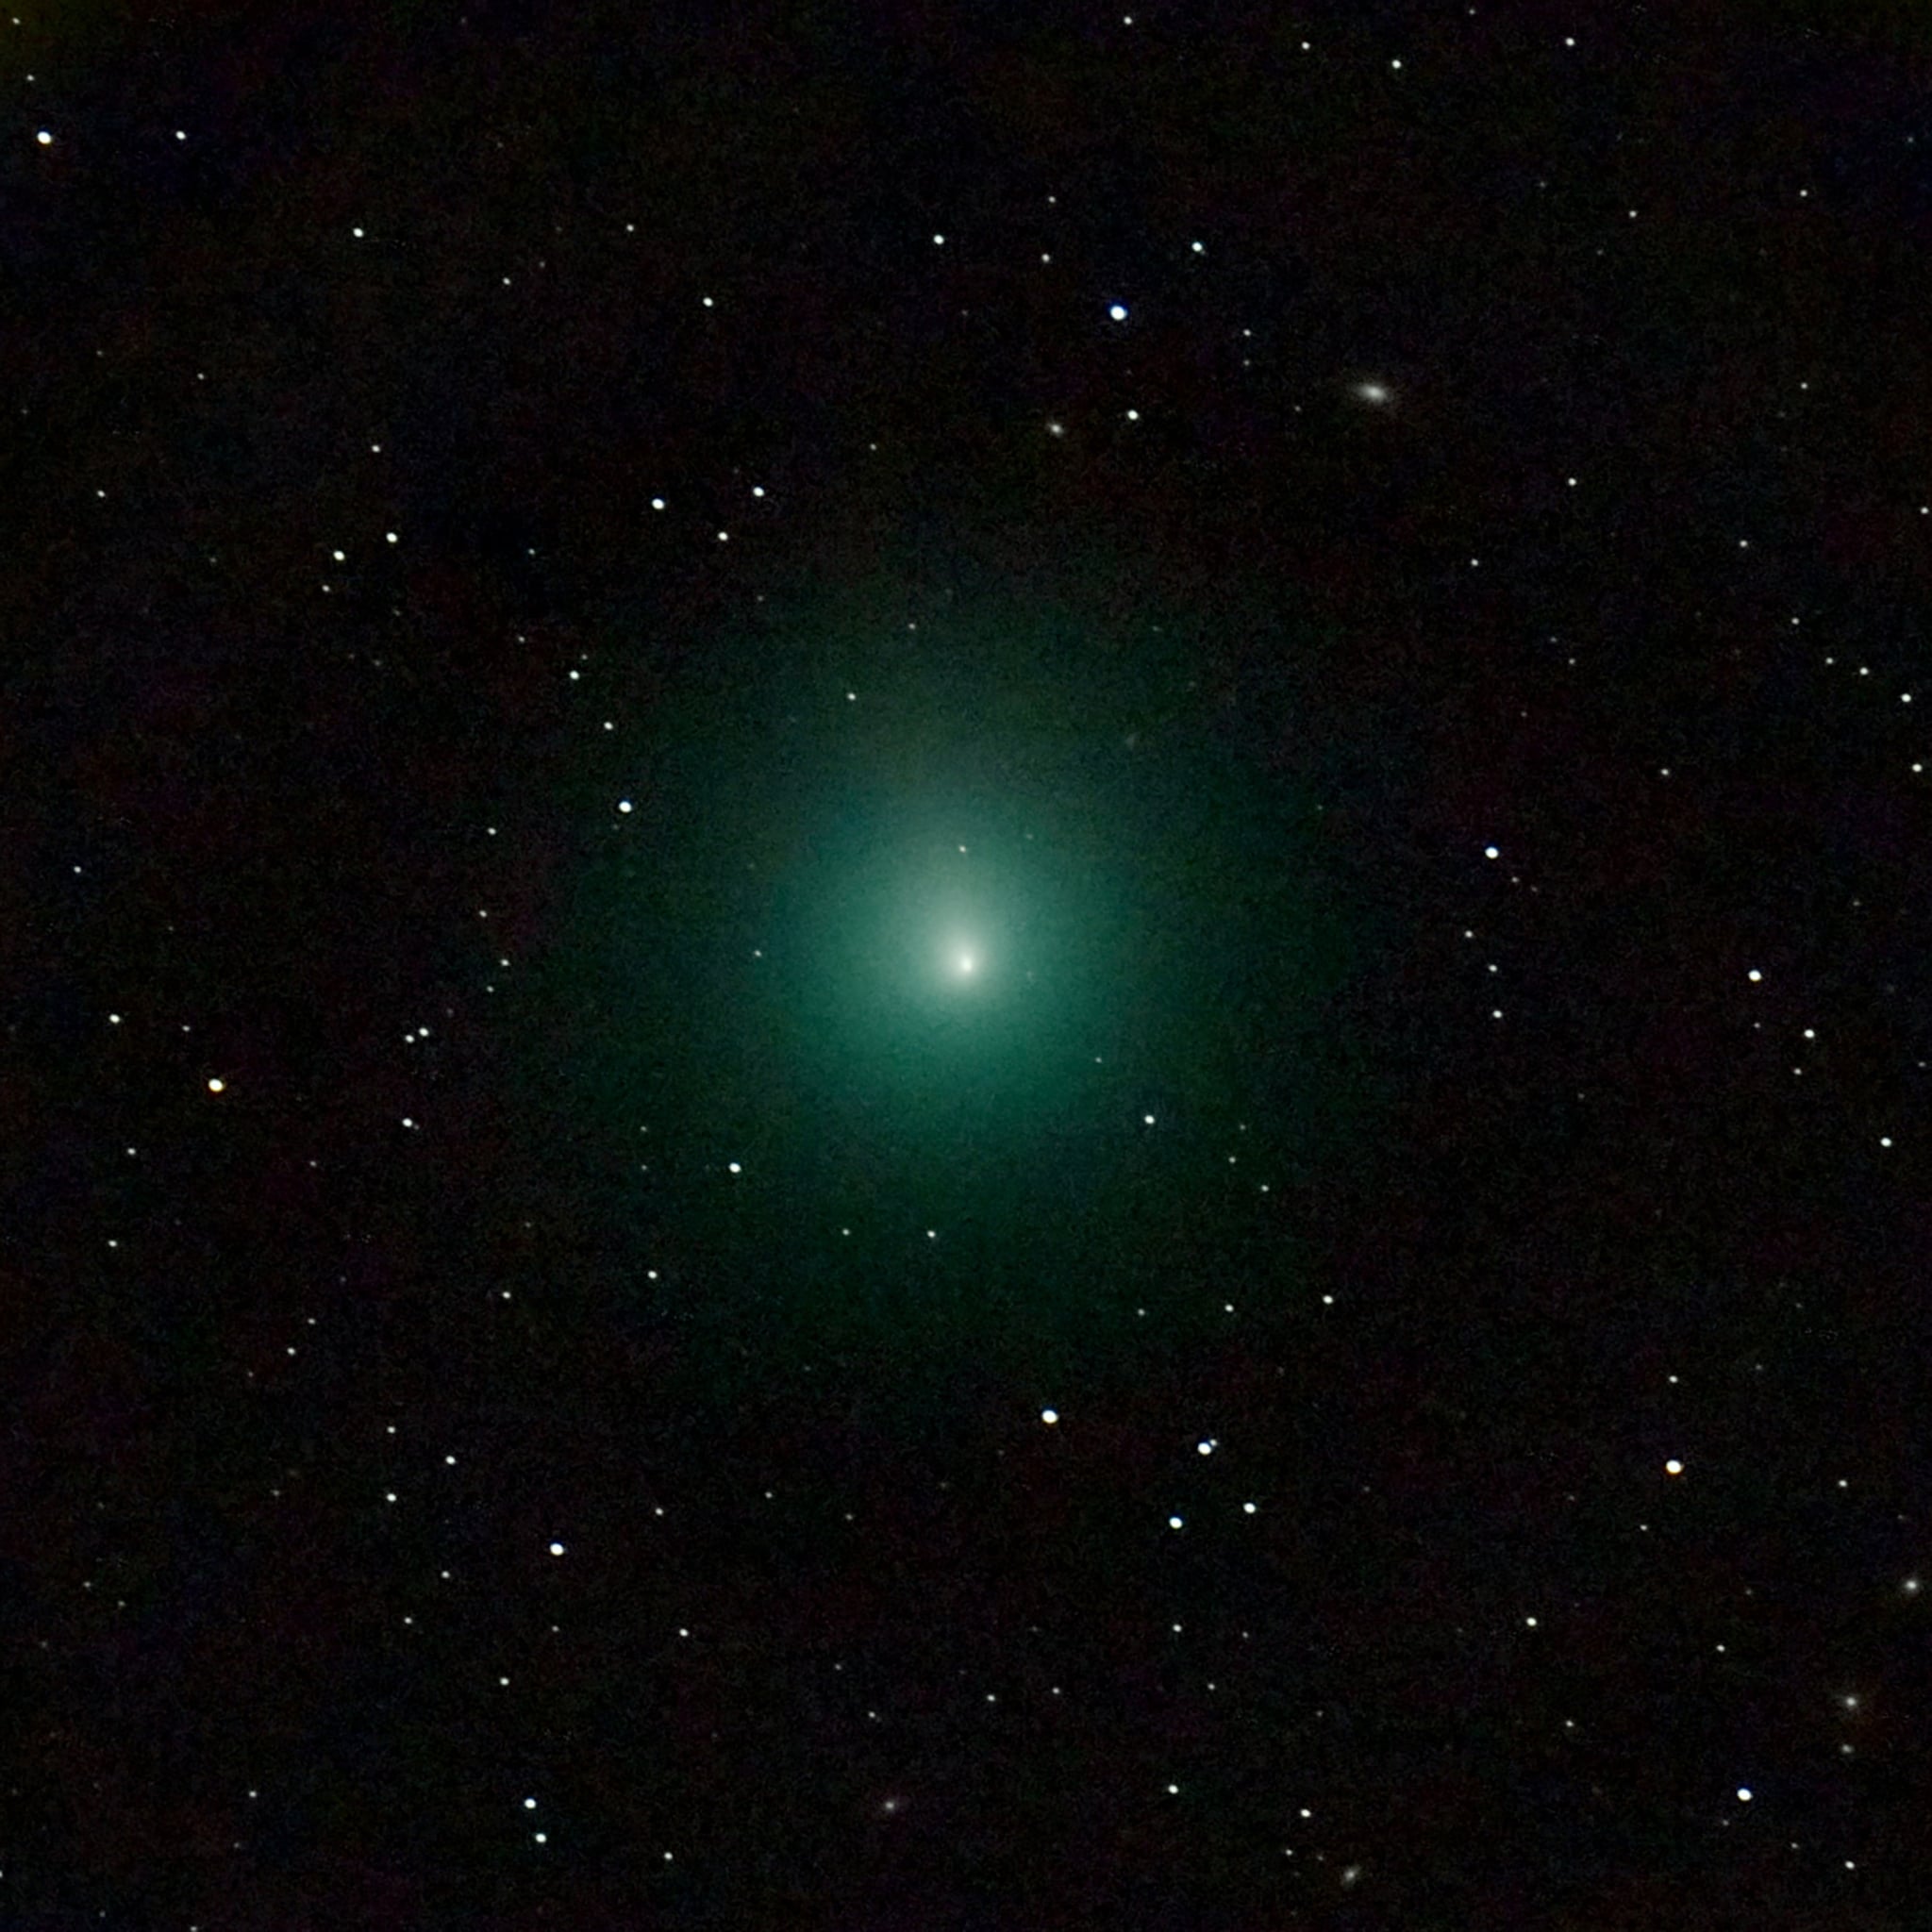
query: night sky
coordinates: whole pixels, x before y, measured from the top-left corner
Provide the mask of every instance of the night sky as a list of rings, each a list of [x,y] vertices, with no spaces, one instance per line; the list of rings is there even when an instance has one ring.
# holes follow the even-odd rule
[[[670,1928],[864,1932],[1922,1926],[1932,1803],[1932,1162],[1926,1161],[1932,762],[1932,110],[1909,9],[1424,6],[417,5],[22,8],[1,27],[0,443],[0,1925],[24,1928]]]

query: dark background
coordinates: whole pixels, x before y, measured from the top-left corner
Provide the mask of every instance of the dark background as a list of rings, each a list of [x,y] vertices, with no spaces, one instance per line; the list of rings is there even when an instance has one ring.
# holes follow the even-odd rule
[[[1928,71],[1906,9],[1412,8],[634,8],[29,9],[0,31],[0,342],[11,402],[0,448],[0,1301],[8,1422],[0,1475],[0,1922],[25,1926],[1909,1926],[1926,1836],[1926,800]],[[1008,1193],[970,1268],[924,1253],[919,1232],[987,1203],[944,1136],[885,1166],[769,1117],[786,1184],[730,1192],[718,1166],[797,1066],[712,1050],[760,1021],[720,988],[611,1014],[618,902],[649,886],[672,932],[727,927],[726,841],[633,839],[612,808],[670,760],[740,800],[791,755],[744,722],[893,675],[913,634],[975,694],[1042,707],[1143,801],[1220,776],[1183,860],[1228,1027],[1160,1023],[1074,1109],[1075,1207]],[[1303,827],[1258,910],[1252,805]],[[980,1271],[1040,1282],[1041,1326],[994,1322]],[[1336,936],[1317,976],[1283,972],[1319,906]],[[1148,848],[1153,805],[1118,820],[1124,866]],[[1028,656],[1026,612],[1053,610],[1052,659]],[[626,1178],[647,1121],[662,1184]]]

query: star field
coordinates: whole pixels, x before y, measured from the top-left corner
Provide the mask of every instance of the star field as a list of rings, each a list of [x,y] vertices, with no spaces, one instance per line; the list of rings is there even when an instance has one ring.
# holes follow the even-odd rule
[[[1932,139],[1909,33],[1832,12],[1321,8],[658,10],[489,0],[456,10],[272,6],[228,19],[32,8],[0,25],[0,323],[13,381],[6,522],[0,1250],[10,1426],[0,1472],[9,1767],[0,1816],[4,1925],[808,1928],[1907,1927],[1922,1923],[1928,1678],[1926,609],[1932,569],[1922,275]]]

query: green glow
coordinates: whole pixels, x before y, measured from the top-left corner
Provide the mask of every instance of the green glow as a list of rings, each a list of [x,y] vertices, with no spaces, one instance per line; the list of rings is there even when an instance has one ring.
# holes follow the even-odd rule
[[[1213,695],[1199,689],[1200,641],[1175,615],[1108,616],[1002,592],[909,633],[855,598],[805,601],[705,658],[636,721],[612,792],[637,796],[576,872],[577,903],[538,970],[543,1065],[559,1151],[605,1187],[594,1225],[637,1265],[653,1257],[717,1318],[824,1341],[874,1334],[941,1359],[1027,1336],[1091,1349],[1154,1301],[1202,1293],[1200,1266],[1178,1264],[1207,1189],[1240,1187],[1257,1214],[1261,1173],[1286,1178],[1334,1133],[1340,1095],[1324,1012],[1348,957],[1344,922],[1322,872],[1316,803],[1228,741]],[[1256,1164],[1230,1175],[1224,1158],[1239,1143]]]

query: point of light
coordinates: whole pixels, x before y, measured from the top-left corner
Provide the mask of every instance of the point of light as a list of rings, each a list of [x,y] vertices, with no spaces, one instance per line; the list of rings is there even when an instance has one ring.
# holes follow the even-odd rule
[[[970,951],[960,953],[956,959],[957,970],[963,976],[968,976],[974,974],[976,968],[976,958]]]

